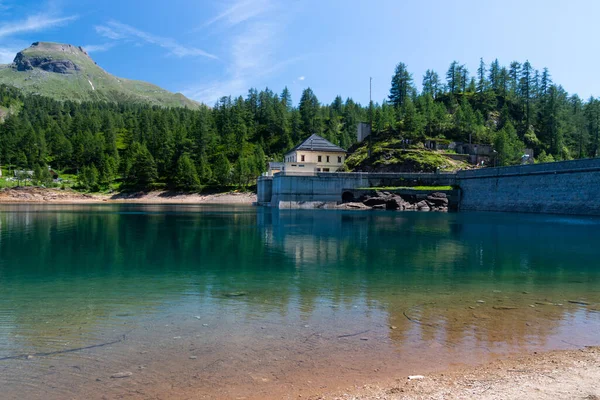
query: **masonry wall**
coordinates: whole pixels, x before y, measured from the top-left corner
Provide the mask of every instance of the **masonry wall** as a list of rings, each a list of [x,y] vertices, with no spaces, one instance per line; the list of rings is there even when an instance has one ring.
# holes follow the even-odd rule
[[[584,215],[600,215],[600,159],[588,159],[553,163],[463,171],[457,173],[457,181],[462,191],[460,206],[460,210],[542,213]]]
[[[271,176],[260,176],[257,181],[257,201],[259,205],[267,204],[271,202],[272,195],[272,191],[273,177]]]
[[[396,186],[420,184],[425,185],[455,185],[456,174],[414,174],[406,173],[402,174],[392,173],[318,173],[313,176],[288,175],[281,173],[273,176],[271,206],[282,208],[294,207],[299,203],[336,203],[341,202],[344,190],[351,189],[387,186]],[[262,197],[259,185],[259,198]]]
[[[289,208],[322,208],[324,203],[336,203],[341,201],[344,190],[374,187],[429,185],[433,186],[456,185],[461,188],[460,210],[542,213],[584,215],[600,215],[600,158],[541,164],[461,171],[456,174],[364,173],[318,173],[313,176],[304,176],[277,174],[270,180],[258,180],[258,202],[269,203],[272,207]]]

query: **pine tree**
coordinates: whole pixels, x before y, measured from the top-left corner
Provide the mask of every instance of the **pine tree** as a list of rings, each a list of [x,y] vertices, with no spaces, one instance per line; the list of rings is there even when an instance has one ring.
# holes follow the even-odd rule
[[[189,155],[185,154],[180,156],[177,162],[177,170],[175,178],[175,183],[179,189],[188,190],[198,190],[200,187],[200,180],[196,168],[193,163]]]
[[[440,89],[441,83],[440,85],[439,75],[433,71],[428,69],[425,74],[423,78],[423,84],[422,82],[423,90],[423,94],[428,95],[435,99],[439,93],[441,88]]]
[[[389,99],[392,104],[396,107],[402,107],[407,99],[411,94],[413,90],[413,85],[412,74],[409,73],[405,64],[400,62],[396,67],[395,72],[392,78]]]
[[[314,133],[319,134],[321,133],[320,124],[320,119],[318,115],[319,107],[319,101],[311,89],[308,88],[303,91],[300,101],[299,108],[301,123],[300,129],[303,133],[303,136],[307,136]]]
[[[522,97],[525,104],[525,123],[528,130],[531,124],[531,119],[532,85],[533,87],[532,80],[533,80],[531,64],[527,60],[522,66],[520,82],[520,92]]]
[[[499,93],[500,85],[500,78],[501,68],[498,59],[496,59],[491,63],[489,71],[489,78],[490,86],[493,91],[497,93]]]
[[[479,66],[477,72],[477,88],[476,88],[478,93],[483,93],[487,90],[488,84],[488,82],[486,78],[486,66],[482,57],[480,60]]]
[[[219,153],[216,158],[213,169],[214,177],[219,185],[228,185],[231,180],[232,167],[229,161],[224,153]]]
[[[460,86],[460,66],[457,61],[453,61],[450,66],[446,74],[447,85],[448,87],[449,93],[453,94],[458,93]]]
[[[137,151],[133,155],[131,167],[129,171],[129,182],[136,184],[145,186],[154,183],[158,178],[158,174],[155,161],[145,145],[138,145]]]

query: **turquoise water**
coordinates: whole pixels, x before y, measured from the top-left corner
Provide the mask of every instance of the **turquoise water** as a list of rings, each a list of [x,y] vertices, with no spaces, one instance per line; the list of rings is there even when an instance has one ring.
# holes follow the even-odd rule
[[[139,399],[166,394],[174,398],[200,393],[207,398],[275,398],[332,390],[370,381],[378,377],[434,370],[458,363],[473,363],[516,352],[600,345],[600,219],[533,215],[470,213],[465,214],[310,211],[280,211],[246,206],[138,205],[0,205],[0,385],[4,398],[93,398],[125,396]],[[127,378],[110,378],[120,372],[132,373]]]

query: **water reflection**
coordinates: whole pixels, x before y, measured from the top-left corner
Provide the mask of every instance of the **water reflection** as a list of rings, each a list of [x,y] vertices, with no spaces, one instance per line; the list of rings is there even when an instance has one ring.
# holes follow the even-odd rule
[[[158,386],[167,372],[178,373],[182,386],[190,386],[190,370],[203,382],[215,381],[243,386],[243,378],[269,368],[282,371],[278,379],[259,377],[282,387],[282,380],[297,386],[297,376],[324,380],[326,368],[337,368],[337,379],[369,378],[369,371],[396,370],[402,365],[473,360],[493,353],[598,344],[596,333],[600,327],[600,272],[594,246],[600,240],[600,220],[499,214],[364,213],[316,211],[280,211],[242,207],[134,205],[23,206],[13,205],[0,207],[0,357],[62,350],[109,342],[126,334],[127,340],[109,348],[61,356],[50,360],[62,372],[52,378],[66,385],[60,395],[77,393],[70,380],[86,385],[85,377],[137,363],[157,370],[148,379]],[[18,394],[25,384],[9,363],[0,360],[0,384]],[[48,367],[45,356],[18,369],[31,377]],[[74,362],[88,371],[77,379],[66,366]],[[201,360],[190,366],[191,347]],[[357,372],[352,366],[358,361],[369,368]],[[96,390],[109,390],[98,382]]]

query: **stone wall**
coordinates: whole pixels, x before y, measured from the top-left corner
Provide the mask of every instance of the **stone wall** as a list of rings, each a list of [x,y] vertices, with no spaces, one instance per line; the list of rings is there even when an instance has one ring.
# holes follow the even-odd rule
[[[430,186],[457,185],[461,188],[460,210],[543,213],[583,215],[600,215],[600,158],[540,164],[461,171],[455,174],[447,173],[438,174],[402,173],[318,173],[313,176],[304,176],[277,174],[272,179],[260,178],[258,184],[258,202],[281,208],[321,208],[341,202],[344,191],[361,188],[395,186],[410,186],[421,185]]]
[[[258,205],[266,205],[271,202],[272,194],[272,190],[273,176],[260,176],[257,181],[257,201]]]
[[[345,190],[350,189],[391,186],[433,185],[437,186],[446,185],[455,185],[457,176],[453,174],[402,173],[318,173],[313,176],[288,175],[281,173],[274,176],[272,182],[272,189],[271,206],[282,208],[297,208],[304,203],[337,203],[342,201],[342,195]],[[259,202],[263,195],[260,191],[260,180],[259,183]]]
[[[552,163],[462,171],[458,172],[457,181],[462,191],[460,206],[460,210],[542,213],[584,215],[600,215],[600,159],[587,159]]]

